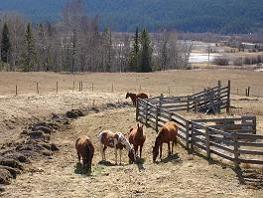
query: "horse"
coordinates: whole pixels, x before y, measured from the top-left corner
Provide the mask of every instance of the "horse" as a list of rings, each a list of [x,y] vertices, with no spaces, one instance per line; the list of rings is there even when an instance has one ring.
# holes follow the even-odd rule
[[[84,135],[82,136],[81,136],[76,140],[75,147],[76,148],[78,157],[79,163],[81,163],[81,158],[82,160],[82,164],[83,168],[88,168],[89,171],[91,171],[91,168],[92,160],[94,153],[94,147],[89,137]]]
[[[138,94],[127,92],[126,95],[126,99],[130,97],[134,106],[136,106],[137,98],[147,99],[148,97],[148,95],[144,93],[138,93]]]
[[[159,153],[159,148],[160,150],[160,159],[162,159],[162,147],[163,143],[167,143],[168,145],[168,155],[171,155],[173,152],[173,148],[177,141],[178,128],[177,126],[174,122],[170,121],[169,121],[165,123],[165,124],[161,129],[158,134],[156,138],[155,144],[153,147],[153,152],[152,150],[153,156],[153,162],[156,162],[156,159]],[[172,151],[171,153],[170,146],[170,142],[172,142]]]
[[[133,147],[128,141],[122,133],[120,132],[113,133],[113,132],[109,130],[105,130],[105,131],[100,132],[99,137],[100,147],[102,158],[102,160],[106,161],[105,152],[108,146],[109,147],[114,148],[115,152],[115,164],[117,164],[117,150],[119,150],[120,160],[120,165],[122,160],[121,161],[122,151],[124,147],[128,152],[128,156],[131,162],[136,162],[137,158]]]
[[[140,145],[140,157],[141,159],[142,150],[144,143],[146,139],[146,137],[143,131],[143,125],[139,126],[141,125],[137,124],[137,128],[131,128],[130,131],[128,139],[129,139],[130,145],[131,143],[134,147],[135,153],[138,154],[138,149]]]

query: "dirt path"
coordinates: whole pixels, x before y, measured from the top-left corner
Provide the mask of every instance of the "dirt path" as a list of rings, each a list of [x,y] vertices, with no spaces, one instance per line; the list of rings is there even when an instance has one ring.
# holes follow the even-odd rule
[[[33,164],[32,171],[21,175],[14,181],[12,185],[8,186],[3,196],[8,198],[17,197],[48,197],[112,197],[110,198],[119,197],[263,197],[263,192],[250,189],[239,184],[235,174],[230,168],[223,168],[217,165],[209,165],[207,161],[197,156],[189,156],[181,146],[176,146],[176,151],[179,157],[172,160],[168,160],[158,164],[153,164],[151,154],[152,145],[156,134],[150,129],[146,129],[147,138],[145,148],[143,155],[145,157],[144,170],[133,164],[129,166],[127,157],[124,158],[125,164],[121,166],[107,166],[98,164],[101,158],[98,148],[97,134],[104,129],[121,130],[119,131],[127,132],[129,128],[135,124],[134,119],[134,109],[122,109],[118,110],[107,111],[81,118],[72,123],[72,129],[65,131],[56,133],[52,140],[60,145],[60,151],[51,158],[47,158],[38,162]],[[77,174],[76,164],[77,160],[76,153],[74,147],[74,142],[79,134],[88,134],[92,139],[96,147],[96,151],[93,162],[93,172],[91,176]],[[106,157],[112,162],[114,162],[113,150],[108,150]],[[166,154],[166,149],[163,154]]]

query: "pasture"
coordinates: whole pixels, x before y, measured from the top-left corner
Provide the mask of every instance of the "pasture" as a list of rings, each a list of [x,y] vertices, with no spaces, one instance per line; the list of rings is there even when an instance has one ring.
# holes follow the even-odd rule
[[[7,187],[2,197],[135,197],[205,197],[209,196],[216,197],[263,197],[263,191],[252,186],[241,185],[235,172],[228,166],[209,162],[197,155],[189,155],[185,149],[178,145],[175,148],[176,155],[171,158],[167,158],[157,164],[152,163],[152,147],[157,133],[149,128],[144,129],[147,137],[142,154],[144,163],[137,165],[133,164],[129,165],[127,154],[123,152],[124,165],[114,166],[110,163],[104,165],[99,163],[101,159],[97,135],[100,131],[106,129],[127,133],[131,127],[135,127],[135,108],[131,107],[120,109],[114,109],[102,111],[85,116],[75,120],[71,123],[68,129],[53,133],[51,141],[59,145],[60,151],[51,156],[36,160],[27,165],[26,171],[22,174]],[[30,123],[49,117],[53,113],[64,113],[73,108],[81,108],[93,106],[98,107],[107,103],[132,102],[124,97],[127,91],[136,92],[143,91],[153,96],[157,96],[161,94],[179,96],[194,93],[206,87],[215,85],[219,79],[224,83],[231,79],[231,115],[240,115],[255,114],[257,118],[257,131],[262,133],[263,99],[259,97],[244,97],[246,87],[251,86],[251,95],[263,96],[263,91],[261,86],[263,82],[261,73],[233,70],[191,70],[187,71],[174,71],[143,74],[128,73],[124,74],[112,73],[88,73],[71,75],[67,74],[41,73],[0,73],[0,128],[0,145],[19,141],[22,129]],[[93,160],[92,172],[90,176],[81,174],[77,164],[78,160],[74,145],[79,135],[89,135],[95,146],[95,152]],[[197,114],[184,112],[183,115],[193,118],[199,118],[214,117],[199,113]],[[114,149],[107,149],[106,159],[114,164]],[[167,156],[167,145],[164,145],[163,156]],[[18,88],[18,95],[14,97],[16,84]],[[79,81],[83,88],[79,91]],[[223,117],[227,115],[222,113],[218,117]],[[58,91],[55,90],[58,81]],[[38,92],[36,86],[38,82]]]

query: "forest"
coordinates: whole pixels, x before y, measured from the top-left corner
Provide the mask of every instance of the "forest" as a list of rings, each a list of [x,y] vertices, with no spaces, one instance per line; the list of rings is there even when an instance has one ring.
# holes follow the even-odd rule
[[[148,30],[157,32],[163,29],[174,30],[186,32],[209,32],[227,34],[236,34],[262,31],[263,19],[263,5],[261,0],[173,0],[113,0],[85,0],[85,9],[90,16],[99,16],[100,21],[100,29],[102,30],[109,26],[113,31],[130,32],[134,32],[137,26],[142,27],[147,27]],[[27,18],[35,23],[46,21],[57,21],[62,18],[61,9],[68,0],[43,0],[39,1],[31,0],[11,0],[7,1],[1,1],[0,10],[7,11],[15,11],[25,15]]]
[[[81,0],[70,0],[61,10],[61,19],[54,22],[34,23],[13,12],[2,14],[0,23],[1,57],[0,69],[7,71],[22,71],[26,72],[33,71],[53,71],[58,72],[63,71],[72,72],[83,72],[87,71],[98,72],[125,72],[129,71],[138,72],[149,72],[159,70],[174,69],[181,68],[185,69],[189,68],[188,62],[192,45],[182,42],[177,42],[177,34],[174,32],[163,31],[158,33],[149,33],[146,27],[139,27],[134,29],[134,33],[123,33],[113,32],[110,27],[105,28],[101,31],[99,27],[100,23],[98,16],[88,16],[85,7],[85,2]]]

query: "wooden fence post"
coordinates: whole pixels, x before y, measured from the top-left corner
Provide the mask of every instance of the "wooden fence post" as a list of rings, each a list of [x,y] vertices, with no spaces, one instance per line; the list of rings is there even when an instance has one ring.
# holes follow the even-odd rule
[[[137,123],[139,121],[138,117],[139,119],[139,103],[140,99],[139,98],[135,99],[137,100],[136,103],[136,119]]]
[[[148,123],[148,101],[146,101],[145,115],[145,124],[147,127]]]
[[[18,87],[16,83],[16,85],[15,96],[19,95],[18,94]]]
[[[111,91],[114,92],[114,86],[112,82],[112,87]]]
[[[190,102],[191,96],[187,96],[187,112],[191,111],[190,110]]]
[[[155,120],[156,118],[155,122],[156,120],[155,127],[155,131],[158,132],[158,119],[160,108],[157,104],[156,106],[156,116]]]
[[[253,128],[253,132],[252,130],[253,134],[256,134],[257,130],[256,127],[257,123],[256,120],[256,116],[253,116],[252,118]]]
[[[56,94],[58,94],[58,81],[56,81]]]
[[[218,105],[217,109],[218,107],[218,113],[222,112],[221,111],[221,104],[222,106],[221,101],[221,82],[219,79],[218,84],[218,94],[217,98],[218,96],[217,101],[217,107]]]
[[[75,81],[73,81],[73,92],[75,89]]]
[[[231,86],[231,82],[232,81],[228,80],[228,88],[227,101],[226,111],[229,115],[230,109],[230,94]]]
[[[209,161],[211,159],[210,144],[209,128],[207,127],[205,128],[206,142],[206,147],[207,157]]]
[[[163,103],[163,99],[164,97],[162,93],[160,96],[159,103],[159,107],[161,107]]]
[[[187,119],[186,124],[186,147],[189,153],[189,122]]]
[[[250,86],[248,86],[247,93],[248,98],[250,95]]]
[[[195,151],[194,150],[194,133],[195,129],[195,125],[192,121],[191,126],[191,152]]]
[[[231,134],[233,134],[234,148],[234,152],[233,150],[234,154],[234,158],[235,168],[239,168],[240,163],[239,158],[239,148],[238,141],[238,137],[235,131]]]
[[[93,92],[94,88],[94,84],[92,83],[91,91]]]
[[[39,83],[37,81],[36,86],[36,90],[37,94],[41,93],[39,91]]]

